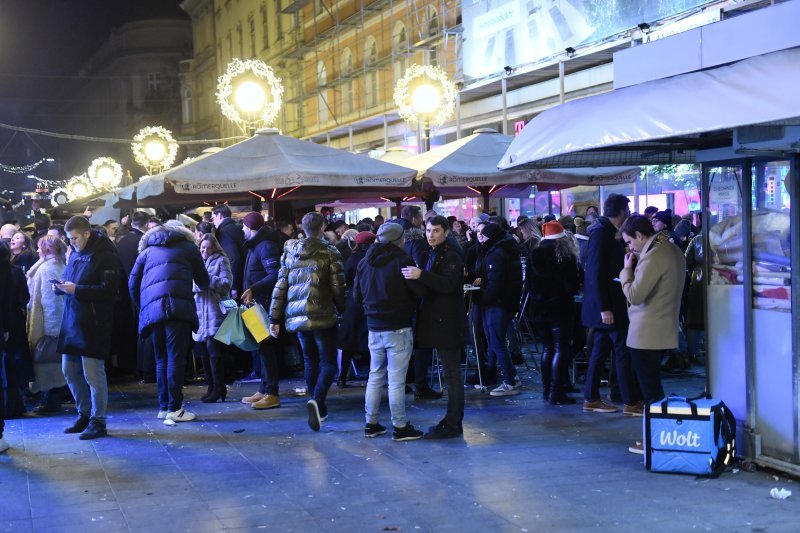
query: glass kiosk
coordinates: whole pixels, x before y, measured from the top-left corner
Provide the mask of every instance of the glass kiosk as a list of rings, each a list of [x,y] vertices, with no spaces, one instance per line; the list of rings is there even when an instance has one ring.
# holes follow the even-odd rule
[[[798,280],[791,274],[800,260],[798,237],[798,163],[800,156],[775,153],[773,157],[744,157],[728,152],[737,159],[722,158],[717,151],[697,152],[703,169],[703,227],[706,301],[705,313],[708,390],[716,398],[722,399],[733,411],[738,423],[737,450],[739,455],[761,465],[799,474],[798,417]]]

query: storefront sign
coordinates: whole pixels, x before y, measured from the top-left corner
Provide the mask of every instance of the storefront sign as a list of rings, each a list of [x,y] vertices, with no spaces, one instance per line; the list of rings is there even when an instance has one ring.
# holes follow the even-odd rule
[[[738,204],[739,200],[739,189],[736,181],[715,182],[711,183],[710,194],[710,200],[712,204],[723,205]]]

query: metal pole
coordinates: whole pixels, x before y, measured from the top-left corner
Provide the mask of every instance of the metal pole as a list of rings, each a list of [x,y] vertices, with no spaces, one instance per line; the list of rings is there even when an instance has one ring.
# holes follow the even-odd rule
[[[564,84],[565,74],[564,65],[563,61],[559,61],[559,103],[562,104],[565,102],[565,82]]]
[[[455,109],[456,131],[456,140],[461,139],[461,118],[460,95],[460,91],[456,95]]]
[[[349,152],[353,152],[354,147],[353,142],[353,128],[352,124],[348,126],[349,142]]]
[[[388,127],[388,117],[385,113],[383,116],[383,125],[384,145],[384,149],[388,149],[389,140]]]
[[[800,392],[800,375],[798,371],[798,354],[800,343],[800,333],[796,326],[792,330],[792,385],[794,437],[794,459],[797,463],[800,450],[799,434],[798,399]],[[797,272],[800,267],[800,221],[800,209],[795,205],[791,205],[790,214],[790,248],[792,272]],[[797,198],[800,193],[800,155],[795,153],[790,156],[789,161],[790,165],[789,172],[786,178],[787,188],[791,198]],[[800,306],[800,282],[794,274],[791,281],[792,322],[796,324]]]
[[[502,113],[502,131],[503,135],[508,135],[508,129],[507,106],[507,79],[504,73],[501,82],[501,91]]]
[[[742,226],[743,266],[744,330],[745,381],[746,385],[747,428],[753,432],[757,433],[757,399],[756,392],[757,384],[754,348],[753,301],[752,285],[753,281],[752,256],[752,182],[753,174],[752,169],[753,161],[749,157],[741,161],[742,168],[740,197],[742,208],[741,218]],[[706,246],[707,251],[711,248]],[[708,223],[704,220],[704,224]]]
[[[430,151],[430,125],[428,120],[426,119],[424,122],[424,151],[426,152]]]

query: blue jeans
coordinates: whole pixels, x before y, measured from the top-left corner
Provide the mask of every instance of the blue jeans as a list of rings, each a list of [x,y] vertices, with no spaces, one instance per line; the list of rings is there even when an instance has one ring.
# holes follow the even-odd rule
[[[182,387],[184,382],[186,358],[192,344],[191,329],[191,323],[183,321],[163,321],[151,326],[151,335],[156,361],[156,375],[159,405],[160,409],[172,412],[180,410],[183,403]]]
[[[105,369],[105,361],[101,359],[63,354],[62,359],[62,370],[70,390],[76,402],[76,406],[79,416],[92,418],[104,424],[106,423],[106,418],[108,399],[108,388]]]
[[[392,424],[397,428],[405,427],[408,422],[405,410],[405,383],[409,362],[413,349],[413,332],[410,327],[392,331],[369,331],[368,338],[368,344],[370,352],[370,372],[365,394],[365,403],[366,423],[373,424],[378,422],[382,388],[387,382],[388,374],[388,390],[389,402]]]
[[[486,336],[488,345],[487,354],[488,364],[490,368],[494,365],[495,361],[500,367],[504,382],[514,386],[516,375],[516,371],[512,362],[510,353],[507,345],[506,336],[512,317],[512,313],[507,309],[497,306],[481,306],[481,311],[483,322],[484,331]]]
[[[327,329],[306,331],[298,331],[297,335],[303,352],[305,377],[308,392],[318,404],[321,417],[327,416],[326,396],[338,372],[337,351],[337,325]]]

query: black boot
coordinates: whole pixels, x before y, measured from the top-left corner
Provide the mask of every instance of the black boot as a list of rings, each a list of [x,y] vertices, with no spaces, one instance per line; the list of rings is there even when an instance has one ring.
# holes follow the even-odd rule
[[[541,359],[541,374],[543,386],[543,398],[546,402],[550,399],[553,379],[552,373],[553,349],[549,346],[545,346]]]
[[[550,403],[553,405],[567,405],[576,403],[575,399],[567,396],[564,387],[564,383],[566,379],[566,362],[567,358],[564,350],[569,349],[569,338],[568,333],[569,329],[562,325],[561,327],[555,326],[552,329],[554,341],[553,347],[554,351],[550,367],[552,386],[552,393],[550,397]]]
[[[90,422],[90,417],[82,415],[75,421],[73,425],[65,429],[64,432],[68,434],[81,433],[87,428]]]
[[[352,351],[348,350],[342,350],[341,362],[340,367],[340,372],[337,381],[337,388],[347,388],[347,376],[348,376],[353,357]]]
[[[207,390],[205,394],[201,397],[201,401],[206,402],[207,397],[211,396],[215,389],[215,378],[213,374],[212,366],[210,358],[206,350],[203,350],[202,361],[205,379],[207,383]]]
[[[211,393],[200,399],[204,403],[214,403],[218,401],[225,401],[227,394],[227,389],[224,378],[224,362],[220,356],[209,358],[210,378],[209,378],[213,383],[213,389]]]

